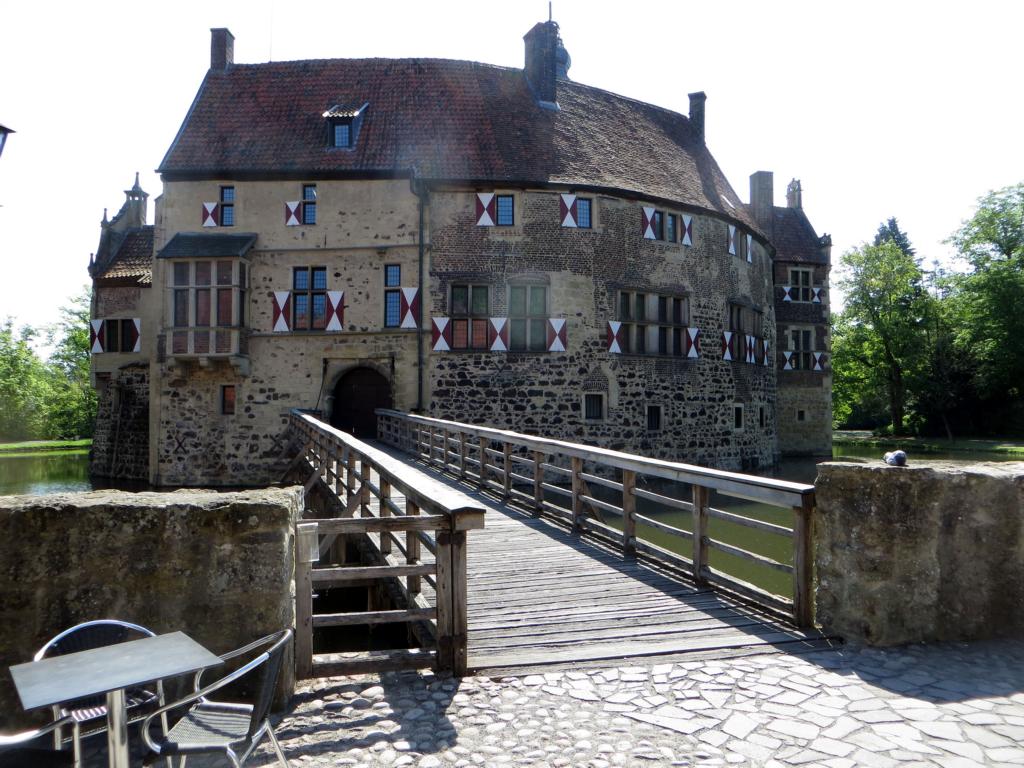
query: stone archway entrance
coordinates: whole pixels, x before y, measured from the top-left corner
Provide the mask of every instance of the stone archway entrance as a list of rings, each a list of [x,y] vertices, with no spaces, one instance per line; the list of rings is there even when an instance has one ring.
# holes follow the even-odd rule
[[[333,394],[333,405],[330,422],[332,426],[349,433],[361,439],[376,439],[376,417],[374,411],[378,408],[389,408],[393,407],[391,386],[386,377],[371,368],[361,367],[349,371],[340,378],[335,386]]]

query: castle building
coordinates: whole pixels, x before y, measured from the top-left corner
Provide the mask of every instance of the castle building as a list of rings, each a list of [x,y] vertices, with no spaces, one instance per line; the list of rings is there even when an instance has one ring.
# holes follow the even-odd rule
[[[211,66],[160,168],[163,185],[152,227],[145,227],[146,194],[133,187],[120,213],[104,225],[94,262],[93,369],[101,405],[92,465],[96,474],[147,479],[155,485],[250,485],[276,480],[283,465],[287,417],[292,408],[314,409],[339,428],[372,437],[375,408],[381,406],[736,470],[769,465],[785,452],[830,453],[831,387],[827,350],[829,239],[818,237],[801,209],[799,182],[791,184],[786,208],[774,206],[770,172],[751,176],[751,204],[742,203],[705,146],[704,93],[690,94],[688,116],[571,81],[557,24],[546,21],[526,33],[524,69],[434,59],[345,59],[235,64],[231,32],[212,29]]]

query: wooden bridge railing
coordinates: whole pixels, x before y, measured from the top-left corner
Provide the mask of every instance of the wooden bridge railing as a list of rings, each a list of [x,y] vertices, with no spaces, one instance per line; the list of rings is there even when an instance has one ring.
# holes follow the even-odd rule
[[[810,533],[810,518],[815,505],[813,486],[637,456],[632,454],[501,430],[413,415],[388,409],[378,409],[378,438],[433,465],[534,510],[563,519],[577,531],[594,533],[618,543],[627,555],[641,554],[690,572],[698,584],[716,584],[762,606],[788,615],[801,627],[812,627]],[[709,536],[709,519],[715,519],[792,540],[792,563],[782,562]],[[792,576],[792,598],[774,594],[709,565],[709,551],[714,550]],[[711,506],[711,492],[793,510],[793,527],[786,527]],[[638,498],[665,508],[693,513],[691,532],[636,511]],[[686,557],[657,545],[637,535],[638,522],[665,535],[692,542],[692,557]],[[689,498],[638,487],[638,478],[656,478],[690,485]],[[605,514],[616,517],[621,527],[610,526],[604,519]],[[590,487],[602,487],[600,499]]]
[[[314,662],[312,630],[316,627],[430,621],[436,641],[435,667],[461,674],[466,672],[467,643],[466,574],[466,532],[484,526],[484,510],[469,498],[383,452],[306,414],[293,410],[290,425],[305,444],[295,464],[305,463],[313,470],[306,483],[307,494],[318,483],[336,502],[337,517],[306,519],[299,523],[296,538],[296,673],[299,678],[340,674],[356,671],[340,662]],[[315,587],[366,585],[392,579],[405,579],[399,588],[408,603],[406,609],[313,615],[312,594]],[[313,567],[313,562],[327,551],[336,536],[378,534],[372,539],[383,562],[397,549],[405,562],[390,565]],[[379,668],[402,666],[399,656],[409,657],[407,653],[377,654]],[[429,606],[420,594],[423,578],[435,589],[435,606]],[[434,554],[433,563],[421,561],[421,545]],[[405,497],[404,508],[391,499],[393,492]]]

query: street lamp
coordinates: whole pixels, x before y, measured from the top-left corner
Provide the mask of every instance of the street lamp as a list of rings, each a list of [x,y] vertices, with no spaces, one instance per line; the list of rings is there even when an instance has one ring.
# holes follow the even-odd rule
[[[2,155],[3,151],[8,135],[16,132],[0,124],[0,155]]]

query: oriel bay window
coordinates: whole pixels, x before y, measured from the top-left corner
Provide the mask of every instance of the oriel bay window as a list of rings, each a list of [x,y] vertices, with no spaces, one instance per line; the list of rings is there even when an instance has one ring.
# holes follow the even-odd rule
[[[547,286],[539,285],[512,285],[509,294],[509,346],[511,351],[547,351]]]
[[[489,285],[453,284],[451,288],[451,298],[450,311],[452,327],[452,350],[488,350]]]
[[[323,330],[327,324],[327,267],[294,267],[293,272],[293,290],[291,296],[293,316],[292,330]]]
[[[686,296],[660,294],[637,291],[618,291],[618,320],[622,322],[622,353],[628,353],[686,357],[686,329],[689,323],[689,304]]]
[[[171,353],[203,355],[236,353],[238,349],[237,329],[245,325],[247,271],[245,262],[238,259],[200,259],[193,261],[175,261],[171,266]]]

